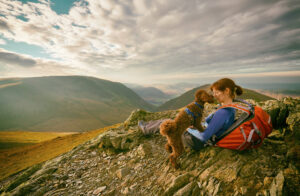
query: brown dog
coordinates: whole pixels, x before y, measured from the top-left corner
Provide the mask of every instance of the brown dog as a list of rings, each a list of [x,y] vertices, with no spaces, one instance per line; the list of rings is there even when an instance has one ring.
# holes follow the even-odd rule
[[[160,126],[160,131],[161,135],[167,136],[167,143],[165,146],[166,150],[170,153],[169,159],[173,167],[177,169],[179,167],[176,161],[177,157],[184,151],[184,149],[181,137],[188,127],[193,126],[197,129],[202,132],[203,130],[201,123],[203,108],[204,103],[208,102],[209,103],[213,103],[213,96],[209,95],[206,91],[202,90],[198,90],[195,94],[195,100],[191,103],[186,106],[185,110],[180,111],[174,120],[165,120]]]

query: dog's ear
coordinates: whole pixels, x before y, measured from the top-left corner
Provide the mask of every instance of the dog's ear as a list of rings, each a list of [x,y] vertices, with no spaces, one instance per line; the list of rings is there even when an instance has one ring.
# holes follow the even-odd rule
[[[197,90],[195,94],[195,100],[198,102],[204,102],[213,103],[213,96],[208,94],[205,90],[200,90],[202,89],[198,90]]]

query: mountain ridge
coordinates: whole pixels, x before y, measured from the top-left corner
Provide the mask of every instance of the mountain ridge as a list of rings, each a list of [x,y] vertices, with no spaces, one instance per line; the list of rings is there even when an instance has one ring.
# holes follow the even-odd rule
[[[22,83],[16,85],[0,88],[0,108],[2,112],[0,115],[0,130],[56,131],[84,131],[99,128],[117,123],[125,119],[134,108],[141,108],[152,111],[155,107],[146,102],[133,91],[122,84],[118,82],[113,82],[92,77],[78,76],[50,76],[46,77],[24,78],[10,79],[9,83],[17,81]],[[1,80],[2,85],[8,85],[2,83],[6,80]]]
[[[200,89],[208,91],[210,91],[210,84],[206,84],[192,89],[186,92],[179,96],[168,101],[156,108],[156,111],[172,110],[177,109],[183,107],[194,100],[194,95],[197,90]],[[240,96],[235,97],[238,99],[255,99],[253,100],[260,102],[258,101],[274,100],[274,98],[270,97],[260,93],[254,91],[249,89],[243,88],[243,94]]]
[[[82,132],[99,128],[114,124],[120,122],[126,118],[132,110],[138,108],[150,111],[160,111],[172,109],[177,109],[184,106],[192,101],[196,90],[201,89],[209,90],[209,85],[203,85],[188,91],[177,97],[169,100],[168,96],[160,90],[155,88],[150,87],[142,90],[144,95],[149,98],[147,101],[140,97],[138,92],[121,83],[92,77],[82,76],[44,76],[46,77],[24,78],[16,78],[0,79],[0,109],[3,113],[0,113],[0,130],[7,131],[23,130],[24,131],[56,131],[63,132],[67,131],[74,132]],[[265,96],[246,89],[247,96],[240,98],[256,98],[260,99]],[[136,89],[143,87],[136,85]],[[152,103],[160,106],[154,106]]]

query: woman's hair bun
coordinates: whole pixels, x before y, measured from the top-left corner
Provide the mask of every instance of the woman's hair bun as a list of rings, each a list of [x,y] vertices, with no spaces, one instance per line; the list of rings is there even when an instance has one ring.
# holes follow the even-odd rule
[[[243,90],[240,86],[236,85],[235,90],[236,95],[238,95],[238,96],[243,94]]]

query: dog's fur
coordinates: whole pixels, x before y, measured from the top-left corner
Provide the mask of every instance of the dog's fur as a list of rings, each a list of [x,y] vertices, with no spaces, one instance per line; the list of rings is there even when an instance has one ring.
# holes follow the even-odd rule
[[[167,137],[167,143],[165,146],[166,150],[170,153],[169,159],[173,167],[177,169],[179,166],[176,161],[177,157],[184,152],[184,148],[181,137],[188,127],[193,126],[197,129],[202,132],[203,128],[201,122],[203,111],[200,107],[195,104],[196,101],[200,105],[204,106],[204,103],[208,102],[209,103],[213,103],[213,96],[209,95],[206,91],[202,90],[198,90],[195,94],[195,100],[191,103],[186,106],[190,111],[196,115],[200,114],[192,125],[194,119],[183,110],[179,112],[174,120],[165,120],[160,126],[160,134]]]

